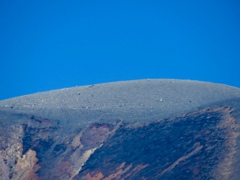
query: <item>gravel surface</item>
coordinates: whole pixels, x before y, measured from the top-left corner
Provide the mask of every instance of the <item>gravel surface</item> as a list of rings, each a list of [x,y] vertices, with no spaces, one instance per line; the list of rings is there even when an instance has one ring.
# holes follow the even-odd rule
[[[192,110],[203,105],[216,102],[240,97],[240,89],[226,85],[211,83],[197,81],[166,79],[148,79],[146,80],[124,81],[86,86],[82,86],[62,89],[39,93],[28,95],[0,101],[0,110],[17,113],[27,114],[31,115],[32,114],[59,120],[68,124],[87,124],[97,119],[102,120],[107,120],[115,118],[120,118],[127,121],[153,120],[155,118],[160,118],[186,111]]]

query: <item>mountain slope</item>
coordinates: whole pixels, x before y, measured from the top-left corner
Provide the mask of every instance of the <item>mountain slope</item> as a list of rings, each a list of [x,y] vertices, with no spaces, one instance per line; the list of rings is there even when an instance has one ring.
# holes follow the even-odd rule
[[[6,100],[0,102],[0,136],[1,140],[0,161],[0,179],[177,179],[236,179],[239,175],[240,160],[239,141],[240,97],[240,89],[224,85],[194,81],[174,80],[155,80],[128,81],[70,88],[29,95]]]

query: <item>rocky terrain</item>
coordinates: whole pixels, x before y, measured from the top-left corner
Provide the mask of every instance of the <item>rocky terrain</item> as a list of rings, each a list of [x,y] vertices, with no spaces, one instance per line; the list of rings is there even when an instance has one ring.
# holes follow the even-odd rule
[[[98,85],[78,87],[34,94],[6,100],[0,102],[0,179],[20,179],[25,180],[34,179],[74,179],[84,180],[143,179],[237,179],[240,175],[240,142],[239,138],[240,128],[240,89],[224,85],[193,81],[171,80],[142,80],[102,84]]]

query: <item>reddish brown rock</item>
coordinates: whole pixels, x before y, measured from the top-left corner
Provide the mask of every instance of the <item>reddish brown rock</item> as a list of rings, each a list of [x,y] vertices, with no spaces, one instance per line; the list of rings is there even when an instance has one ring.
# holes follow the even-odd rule
[[[183,81],[154,81],[137,81],[126,83],[100,85],[66,90],[33,95],[8,100],[0,102],[0,179],[20,179],[25,180],[34,179],[64,179],[97,180],[133,179],[238,179],[240,163],[240,143],[239,139],[240,129],[240,89],[220,85]],[[77,99],[75,94],[79,94],[79,90],[84,97]],[[49,100],[54,96],[54,101]],[[117,92],[115,86],[119,88]],[[189,91],[194,93],[185,93]]]

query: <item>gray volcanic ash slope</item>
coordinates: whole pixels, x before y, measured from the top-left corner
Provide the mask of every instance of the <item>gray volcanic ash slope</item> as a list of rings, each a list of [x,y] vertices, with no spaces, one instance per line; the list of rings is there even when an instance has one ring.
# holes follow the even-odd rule
[[[224,85],[194,81],[174,80],[141,80],[139,81],[129,81],[77,87],[34,94],[0,101],[0,179],[7,179],[237,179],[240,174],[239,126],[240,118],[240,89]]]

